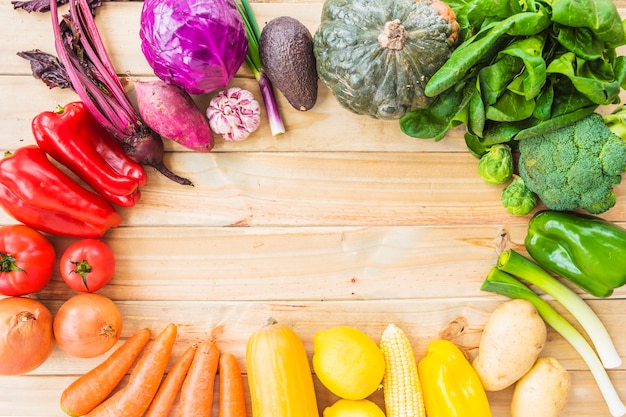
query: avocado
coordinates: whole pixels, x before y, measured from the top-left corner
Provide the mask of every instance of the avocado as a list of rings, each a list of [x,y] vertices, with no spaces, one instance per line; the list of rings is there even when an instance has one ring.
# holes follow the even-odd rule
[[[259,40],[259,54],[264,72],[271,82],[285,97],[294,108],[301,111],[310,110],[315,104],[317,99],[318,85],[318,78],[314,53],[312,36],[306,26],[296,19],[288,16],[281,16],[271,19],[263,28]]]

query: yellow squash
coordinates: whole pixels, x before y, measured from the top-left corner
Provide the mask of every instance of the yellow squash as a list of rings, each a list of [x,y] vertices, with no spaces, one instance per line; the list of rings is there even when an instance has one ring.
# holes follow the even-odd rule
[[[251,399],[252,417],[319,417],[318,407],[310,364],[302,341],[299,337],[288,325],[279,324],[276,320],[269,318],[265,325],[253,333],[248,340],[246,354],[246,362]]]

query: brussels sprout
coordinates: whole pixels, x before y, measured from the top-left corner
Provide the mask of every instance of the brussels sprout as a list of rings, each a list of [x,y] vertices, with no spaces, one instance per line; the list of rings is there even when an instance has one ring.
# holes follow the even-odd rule
[[[501,194],[501,202],[508,212],[517,216],[523,216],[530,213],[533,210],[537,203],[537,197],[526,185],[523,179],[516,175],[512,175],[513,179],[511,183],[506,187],[503,190]]]
[[[511,177],[514,170],[512,153],[510,147],[505,144],[495,144],[490,147],[488,152],[481,157],[478,164],[478,172],[482,179],[487,183],[496,185],[506,183]]]

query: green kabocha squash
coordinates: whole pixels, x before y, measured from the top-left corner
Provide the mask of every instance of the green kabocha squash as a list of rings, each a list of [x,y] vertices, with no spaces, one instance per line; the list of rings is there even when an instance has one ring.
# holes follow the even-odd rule
[[[314,35],[314,50],[318,75],[323,82],[331,91],[341,105],[353,112],[381,119],[398,119],[410,110],[427,106],[433,100],[424,94],[424,88],[429,79],[449,57],[459,39],[459,27],[454,14],[448,5],[438,0],[326,0],[322,8],[321,23]]]

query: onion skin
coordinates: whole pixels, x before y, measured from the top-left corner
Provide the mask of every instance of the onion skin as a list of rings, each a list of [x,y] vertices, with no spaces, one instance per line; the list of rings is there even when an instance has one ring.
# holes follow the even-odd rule
[[[103,354],[113,347],[119,339],[122,329],[122,319],[120,311],[112,300],[102,295],[94,293],[83,293],[74,296],[67,300],[59,309],[54,318],[53,327],[54,333],[57,343],[62,350],[73,356],[81,358],[93,358]]]
[[[29,298],[19,297],[0,298],[0,375],[20,375],[32,371],[45,362],[52,352],[55,346],[53,332],[53,318],[48,308],[38,301]]]

